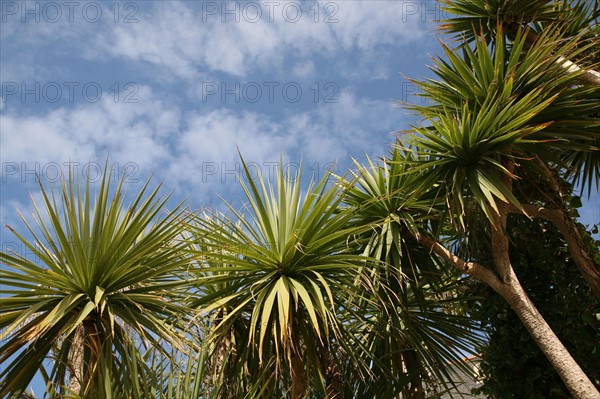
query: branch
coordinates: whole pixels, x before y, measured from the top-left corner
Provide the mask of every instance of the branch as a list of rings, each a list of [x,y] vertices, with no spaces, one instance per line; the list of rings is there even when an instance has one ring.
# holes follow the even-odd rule
[[[540,172],[546,181],[549,185],[551,189],[559,195],[560,199],[564,201],[565,194],[557,177],[548,166],[545,162],[544,162],[536,155],[534,158],[534,162],[539,169]]]
[[[562,219],[558,210],[546,208],[541,206],[537,206],[528,204],[523,204],[522,202],[521,207],[525,212],[525,216],[532,217],[536,217],[545,219],[551,222],[561,229],[563,223]],[[524,214],[520,209],[511,204],[510,213],[515,214]]]
[[[455,255],[449,250],[436,241],[419,232],[414,235],[419,243],[445,260],[457,269],[464,273],[468,274],[486,283],[496,291],[499,292],[502,290],[503,283],[493,271],[475,262],[468,262]]]
[[[583,277],[591,288],[596,298],[600,301],[600,265],[595,261],[583,236],[578,226],[569,214],[565,204],[565,194],[558,178],[546,164],[537,156],[534,160],[542,175],[547,181],[551,189],[559,196],[562,203],[558,204],[560,209],[549,209],[542,207],[537,207],[530,205],[523,205],[526,213],[532,216],[541,217],[550,221],[558,228],[567,243],[571,255]]]
[[[578,79],[583,84],[590,86],[600,86],[600,73],[592,69],[584,70],[584,71]],[[561,56],[558,61],[568,72],[575,73],[582,71],[584,69],[579,66],[571,61]]]

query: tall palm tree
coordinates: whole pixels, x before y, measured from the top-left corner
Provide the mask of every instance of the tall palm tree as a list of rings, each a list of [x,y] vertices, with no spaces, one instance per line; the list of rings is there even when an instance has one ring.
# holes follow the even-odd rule
[[[224,371],[239,382],[244,375],[247,390],[236,397],[275,397],[288,396],[295,399],[317,396],[341,397],[341,391],[332,392],[328,385],[339,383],[333,376],[341,360],[338,353],[330,350],[332,343],[343,344],[341,316],[347,304],[346,299],[353,288],[356,270],[369,262],[369,258],[352,253],[349,238],[359,230],[349,226],[350,214],[339,209],[341,199],[340,188],[326,176],[317,183],[311,182],[303,196],[301,189],[301,171],[296,174],[286,173],[281,164],[274,184],[252,174],[244,162],[245,176],[240,179],[247,201],[245,213],[229,207],[230,217],[219,214],[197,219],[194,234],[203,250],[197,254],[200,262],[198,283],[205,286],[215,284],[218,288],[209,294],[200,293],[193,303],[205,317],[213,316],[214,325],[209,338],[215,343],[233,346],[235,361]]]
[[[79,395],[88,398],[112,396],[114,387],[122,392],[139,389],[139,378],[148,370],[146,362],[138,348],[145,346],[161,348],[163,343],[178,345],[183,339],[177,328],[179,320],[186,311],[178,299],[183,281],[177,277],[189,264],[185,241],[180,239],[187,213],[179,204],[170,212],[164,210],[169,197],[158,198],[160,186],[149,193],[149,180],[129,205],[125,204],[125,177],[115,185],[111,181],[111,171],[107,168],[94,195],[88,178],[83,189],[81,182],[70,174],[61,184],[58,195],[40,185],[43,207],[34,204],[33,224],[21,215],[30,237],[8,227],[36,259],[19,253],[0,252],[0,279],[5,297],[0,301],[0,325],[2,341],[0,348],[0,397],[20,397],[38,371],[48,380],[47,393],[51,396]],[[120,381],[120,385],[111,384],[115,379]],[[45,369],[50,361],[51,369]]]
[[[599,132],[599,87],[579,84],[586,69],[566,67],[565,53],[575,57],[588,51],[591,45],[577,37],[564,39],[560,26],[548,26],[532,44],[527,43],[529,29],[519,27],[508,43],[502,23],[489,32],[473,32],[474,46],[461,46],[462,58],[450,49],[446,49],[448,61],[438,60],[434,71],[441,79],[422,82],[425,96],[434,101],[431,105],[413,107],[426,118],[425,124],[416,127],[411,142],[416,147],[417,161],[407,160],[422,176],[425,187],[437,186],[448,205],[449,218],[464,239],[468,232],[482,221],[481,215],[489,221],[488,236],[494,260],[493,268],[476,263],[476,255],[460,259],[442,242],[444,238],[418,232],[415,237],[421,244],[444,258],[460,270],[484,281],[507,300],[553,365],[573,395],[578,398],[598,398],[598,391],[561,343],[526,295],[513,269],[509,255],[510,238],[506,229],[508,214],[515,213],[536,216],[544,215],[546,204],[560,204],[562,200],[559,186],[553,193],[546,187],[558,185],[553,168],[567,169],[566,161],[574,158],[573,154],[593,153]],[[578,265],[593,287],[597,267],[583,254]],[[566,226],[566,236],[574,232],[572,220],[558,210],[559,217]],[[530,187],[539,197],[532,199],[521,191]],[[587,162],[579,167],[593,170],[599,165]],[[541,186],[520,184],[519,179],[531,183],[537,180]],[[585,246],[575,244],[571,248],[585,253]],[[462,239],[461,245],[469,248],[469,241]],[[496,0],[495,5],[509,3]]]
[[[577,226],[563,203],[569,200],[569,195],[560,182],[564,180],[574,185],[579,183],[589,191],[600,182],[600,52],[597,45],[600,35],[600,7],[597,2],[575,1],[484,0],[472,1],[444,1],[446,12],[457,17],[445,20],[442,29],[464,39],[460,42],[463,47],[474,42],[482,43],[493,48],[497,54],[509,53],[504,60],[509,63],[503,72],[505,77],[512,77],[511,92],[517,96],[536,91],[539,96],[552,100],[531,122],[548,124],[531,142],[522,141],[512,151],[533,161],[522,163],[523,170],[530,169],[530,182],[543,181],[545,186],[535,194],[544,202],[544,207],[523,206],[528,215],[549,220],[559,228],[581,273],[592,289],[597,299],[600,300],[600,266],[591,256],[584,238],[585,232]],[[442,95],[434,95],[441,104],[457,106],[462,101],[482,101],[489,86],[491,77],[497,77],[484,68],[477,73],[465,73],[465,66],[472,57],[468,56],[460,66],[455,56],[449,65],[439,65],[435,72],[443,81],[425,83],[424,88],[428,96],[436,92]],[[533,184],[526,184],[530,192]]]

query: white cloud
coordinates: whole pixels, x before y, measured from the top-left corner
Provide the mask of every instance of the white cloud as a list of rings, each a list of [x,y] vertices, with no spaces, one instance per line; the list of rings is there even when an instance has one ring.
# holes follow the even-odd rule
[[[60,72],[65,70],[66,65],[38,61],[48,55],[67,57],[73,54],[79,54],[87,51],[91,38],[100,32],[105,32],[110,27],[106,23],[112,20],[108,3],[94,2],[52,2],[12,1],[2,3],[2,27],[0,31],[0,44],[3,50],[2,65],[2,82],[24,82],[36,80],[47,81],[53,81]],[[97,20],[93,13],[103,8]]]
[[[212,198],[216,192],[223,192],[224,187],[214,186],[225,181],[236,187],[234,173],[240,171],[237,147],[247,161],[269,167],[281,159],[296,162],[302,158],[305,164],[321,168],[332,162],[348,160],[349,155],[380,152],[392,138],[387,133],[399,126],[400,118],[387,102],[364,99],[351,92],[340,92],[337,103],[324,104],[274,120],[264,113],[221,109],[206,111],[183,111],[147,86],[140,86],[135,98],[137,103],[115,102],[111,95],[104,96],[96,103],[83,103],[32,114],[20,113],[11,107],[5,108],[0,121],[2,157],[3,162],[14,163],[21,173],[25,170],[43,171],[44,167],[56,163],[64,167],[70,162],[78,162],[81,166],[90,161],[102,164],[108,158],[122,166],[134,162],[142,179],[153,173],[170,187],[176,186],[188,192],[201,183],[206,197]],[[309,74],[314,65],[310,62],[301,64],[301,73]]]
[[[392,106],[391,102],[358,97],[351,91],[342,91],[339,95],[337,103],[330,104],[317,110],[315,118],[323,125],[332,128],[336,137],[343,143],[343,147],[354,153],[356,149],[364,149],[364,152],[369,152],[375,149],[385,147],[392,139],[391,132],[397,129],[402,121],[402,116]],[[374,139],[373,134],[383,131],[387,135]]]
[[[422,17],[424,2],[388,1],[363,1],[339,2],[339,14],[335,16],[339,21],[339,28],[335,30],[336,37],[342,44],[344,48],[351,48],[355,46],[361,49],[370,49],[377,44],[390,44],[420,39],[425,32],[425,24]]]
[[[309,61],[306,61],[300,62],[294,65],[292,71],[294,76],[295,76],[302,79],[307,78],[311,76],[315,73],[315,66],[313,61],[307,60]]]
[[[281,15],[287,4],[300,4],[296,2],[279,2],[270,15],[263,4],[263,16],[252,23],[252,17],[240,10],[238,23],[233,21],[233,16],[224,15],[225,6],[232,8],[235,3],[209,2],[218,8],[213,15],[199,9],[200,5],[181,2],[153,2],[152,12],[140,13],[139,23],[108,25],[109,30],[97,33],[88,57],[120,57],[131,60],[147,62],[165,68],[175,76],[182,78],[191,78],[210,71],[227,73],[234,76],[243,77],[258,70],[273,73],[281,70],[285,62],[296,59],[304,63],[307,57],[317,54],[335,60],[337,53],[358,50],[368,52],[379,44],[396,44],[419,40],[425,31],[426,25],[416,11],[408,10],[405,2],[375,1],[328,2],[333,9],[321,6],[319,17],[306,5],[301,18],[293,22]],[[338,21],[328,24],[325,20],[329,16]],[[222,17],[226,18],[228,22],[222,23]]]
[[[187,126],[178,137],[176,148],[177,154],[169,163],[166,174],[171,178],[179,183],[192,187],[198,184],[203,184],[205,189],[222,192],[222,188],[217,187],[225,183],[229,183],[231,187],[236,181],[236,173],[242,171],[237,151],[239,149],[246,162],[263,165],[278,161],[281,154],[285,158],[295,146],[295,138],[284,134],[282,126],[269,120],[266,116],[254,113],[237,114],[226,110],[218,110],[202,114],[195,113],[187,121]]]
[[[91,58],[105,59],[111,56],[150,63],[167,69],[179,77],[190,78],[196,74],[196,63],[201,61],[205,39],[210,34],[202,24],[198,24],[193,14],[185,4],[177,2],[151,2],[156,5],[155,13],[151,14],[142,10],[138,17],[138,23],[109,25],[108,31],[98,32],[87,54]]]
[[[155,96],[149,87],[141,86],[136,94],[137,103],[114,102],[112,96],[105,96],[97,103],[84,103],[72,108],[60,108],[48,111],[44,114],[22,116],[13,112],[4,112],[0,120],[2,156],[4,162],[16,161],[35,164],[39,163],[75,161],[86,162],[90,160],[103,159],[108,155],[122,162],[136,162],[140,167],[151,168],[154,163],[169,156],[169,151],[166,146],[167,138],[178,131],[180,119],[178,109],[169,106]]]
[[[288,162],[299,162],[301,158],[305,164],[322,166],[336,162],[349,160],[349,156],[360,156],[364,154],[383,153],[393,138],[390,133],[401,123],[401,117],[388,102],[357,98],[353,93],[345,92],[340,95],[339,101],[317,109],[295,114],[278,121],[273,121],[263,114],[249,112],[237,113],[224,109],[203,113],[195,113],[188,117],[185,128],[177,137],[177,145],[165,175],[181,184],[193,185],[203,183],[206,190],[220,189],[210,185],[235,182],[235,170],[240,171],[237,147],[247,162],[256,163],[268,168],[271,163],[280,161],[280,156]]]

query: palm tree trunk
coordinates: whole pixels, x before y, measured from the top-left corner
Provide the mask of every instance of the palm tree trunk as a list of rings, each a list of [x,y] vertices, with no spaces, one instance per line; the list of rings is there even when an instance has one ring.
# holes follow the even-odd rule
[[[232,389],[228,383],[228,371],[230,358],[233,354],[232,352],[234,349],[231,344],[232,340],[232,331],[229,329],[223,337],[215,342],[215,350],[216,352],[214,364],[213,379],[212,384],[219,387],[219,393],[218,397],[224,399],[228,399],[235,395],[235,389]],[[218,326],[224,318],[224,313],[221,309],[214,321]]]
[[[551,363],[571,393],[575,398],[588,399],[600,399],[600,393],[595,387],[555,334],[532,302],[522,287],[515,273],[511,263],[509,252],[509,240],[506,234],[507,222],[511,206],[506,202],[497,203],[497,212],[493,214],[491,241],[493,259],[502,283],[495,289],[509,304],[523,323],[536,343]],[[514,172],[515,162],[511,159],[507,159],[502,163],[510,173]],[[507,175],[503,175],[501,178],[508,189],[512,192],[512,179]]]
[[[291,360],[292,391],[292,399],[305,399],[307,392],[307,387],[308,387],[304,365],[303,360],[300,356],[298,352],[298,347],[296,346],[292,349]]]
[[[501,265],[504,269],[504,275],[502,279],[490,269],[474,262],[467,262],[457,256],[437,242],[419,233],[415,236],[419,242],[460,270],[477,278],[486,283],[506,300],[526,327],[534,340],[553,366],[575,399],[600,399],[600,393],[560,341],[526,294],[513,270],[511,265]]]
[[[507,301],[527,329],[537,345],[551,363],[575,399],[600,399],[600,393],[567,350],[531,301],[518,280],[511,263],[509,252],[509,241],[506,232],[507,222],[511,207],[508,202],[498,202],[497,211],[492,214],[491,237],[492,254],[497,274],[482,266],[471,263],[472,274],[488,284]],[[514,159],[504,159],[503,164],[510,174],[502,174],[501,179],[511,193],[513,188],[511,175],[516,167]],[[458,258],[442,247],[452,257],[444,259],[454,261],[456,267]],[[469,272],[468,268],[463,270]]]
[[[575,399],[600,399],[600,393],[572,357],[544,319],[523,289],[515,275],[510,284],[503,284],[502,289],[498,292],[509,304],[523,323],[536,343],[551,363]]]
[[[81,326],[75,331],[68,365],[70,376],[68,388],[71,394],[86,395],[94,390],[93,385],[96,379],[97,368],[100,356],[106,342],[103,332],[98,327],[94,319],[88,318],[83,321]]]
[[[228,332],[222,341],[217,341],[216,356],[215,364],[214,365],[215,369],[213,377],[213,384],[219,387],[220,394],[219,397],[225,399],[231,398],[230,387],[227,380],[228,363],[229,359],[228,351],[231,351],[230,338],[231,332]]]
[[[82,359],[81,376],[79,379],[81,386],[81,392],[84,396],[96,389],[94,386],[98,380],[98,365],[101,354],[105,347],[106,341],[106,337],[103,332],[98,326],[94,318],[90,317],[83,320],[82,324],[83,328],[81,329],[82,333],[81,345]]]
[[[329,347],[325,347],[322,352],[323,354],[323,363],[325,371],[326,385],[326,399],[344,399],[344,389],[341,370],[340,370],[336,361],[331,354]]]
[[[73,341],[71,345],[71,350],[68,367],[69,371],[69,379],[68,390],[69,394],[80,394],[82,385],[83,371],[83,328],[78,328],[74,333]]]
[[[287,349],[290,362],[292,383],[291,399],[304,399],[307,397],[308,389],[308,382],[306,374],[304,360],[302,355],[301,334],[300,332],[302,327],[298,320],[299,316],[292,319],[291,326],[291,333],[289,336],[289,346]]]
[[[408,372],[411,377],[409,390],[408,391],[408,399],[424,399],[424,395],[421,372],[423,371],[421,367],[415,351],[411,349],[404,353],[404,358],[405,364]]]

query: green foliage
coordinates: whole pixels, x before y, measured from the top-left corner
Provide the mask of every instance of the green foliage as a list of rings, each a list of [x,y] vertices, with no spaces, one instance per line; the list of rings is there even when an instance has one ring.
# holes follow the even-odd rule
[[[215,214],[198,217],[192,225],[198,264],[190,273],[197,275],[192,305],[199,309],[199,317],[209,320],[206,341],[212,350],[213,373],[208,379],[220,397],[262,397],[285,396],[294,384],[294,358],[302,360],[310,397],[344,392],[349,397],[396,398],[417,378],[451,384],[453,377],[447,365],[462,358],[462,353],[471,351],[482,340],[472,321],[463,314],[453,313],[463,303],[455,294],[458,285],[436,257],[416,244],[408,231],[427,221],[433,199],[421,195],[418,177],[403,174],[405,165],[399,162],[402,152],[396,149],[384,166],[360,167],[354,179],[331,182],[329,176],[310,186],[304,195],[300,190],[301,175],[287,175],[280,169],[274,185],[246,171],[246,179],[241,179],[248,205],[244,214],[230,207],[233,217]],[[414,365],[406,372],[407,357],[414,358]]]
[[[595,26],[600,15],[600,7],[597,2],[584,0],[441,0],[441,8],[450,18],[441,21],[439,28],[447,33],[453,34],[456,39],[461,41],[465,40],[469,43],[473,41],[479,32],[483,32],[488,40],[496,33],[496,29],[501,26],[507,31],[514,34],[519,27],[530,27],[536,32],[542,31],[549,25],[558,22],[565,30],[567,36],[581,35],[589,39],[593,39]]]
[[[356,250],[381,261],[379,267],[361,268],[358,274],[371,288],[355,299],[355,312],[361,316],[347,327],[357,338],[356,353],[368,367],[371,376],[367,379],[355,378],[353,397],[396,397],[400,391],[407,396],[409,388],[423,389],[422,385],[435,381],[444,388],[452,387],[453,373],[448,364],[453,363],[461,367],[464,353],[474,353],[474,347],[483,340],[471,319],[457,310],[464,306],[465,299],[455,295],[463,282],[431,252],[416,243],[413,233],[431,224],[432,210],[440,202],[435,196],[435,190],[423,190],[420,173],[409,173],[409,164],[401,161],[411,157],[411,153],[403,151],[396,147],[380,166],[369,162],[367,167],[356,163],[357,171],[354,179],[341,181],[345,188],[344,201],[354,213],[352,224],[372,227],[356,238]],[[394,395],[390,384],[398,388]],[[353,374],[350,366],[345,374]]]
[[[600,37],[600,9],[597,2],[577,1],[472,0],[443,1],[446,12],[457,17],[445,20],[441,27],[445,32],[455,33],[461,44],[461,49],[445,49],[449,61],[437,60],[434,71],[442,81],[431,80],[421,83],[424,95],[440,105],[430,107],[414,107],[429,119],[449,109],[460,109],[466,101],[471,112],[479,112],[475,104],[481,104],[496,92],[507,93],[515,100],[539,90],[538,103],[549,102],[528,121],[530,126],[546,126],[537,133],[529,135],[516,146],[512,147],[513,155],[524,161],[538,157],[551,167],[558,167],[566,172],[565,177],[573,183],[580,183],[590,191],[600,180],[600,84],[583,84],[581,78],[586,68],[597,69],[600,65],[598,41]],[[458,57],[459,50],[465,54],[462,58]],[[457,112],[463,118],[465,112]]]
[[[415,126],[415,134],[410,141],[419,151],[418,161],[403,160],[426,172],[421,176],[427,187],[438,184],[461,228],[465,228],[466,198],[472,198],[491,220],[499,202],[509,202],[518,208],[519,203],[501,178],[515,179],[524,173],[522,169],[537,169],[539,159],[551,169],[557,166],[566,171],[565,176],[580,180],[591,188],[598,180],[600,169],[596,144],[600,133],[600,87],[580,87],[576,82],[582,72],[566,71],[560,54],[584,52],[590,45],[575,49],[579,43],[576,39],[564,41],[559,29],[548,29],[533,46],[525,46],[527,30],[518,30],[511,46],[507,47],[502,27],[498,27],[492,51],[485,37],[475,36],[475,50],[464,46],[462,59],[456,52],[444,47],[448,60],[438,59],[433,70],[440,79],[418,82],[425,97],[433,101],[431,105],[409,107],[426,116],[427,125]],[[514,159],[521,167],[512,173],[506,169],[507,159]]]

